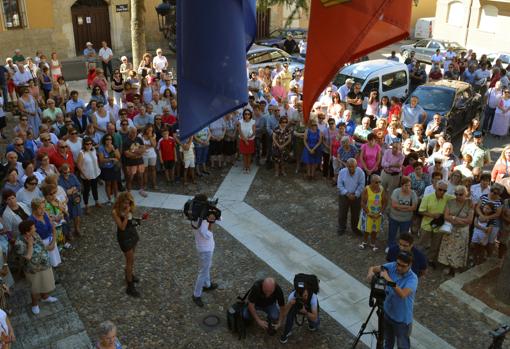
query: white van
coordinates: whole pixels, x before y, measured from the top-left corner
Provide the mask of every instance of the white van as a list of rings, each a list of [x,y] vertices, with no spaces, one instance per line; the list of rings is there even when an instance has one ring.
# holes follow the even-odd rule
[[[361,90],[367,98],[372,89],[377,89],[379,92],[379,98],[386,96],[390,98],[394,96],[400,99],[405,98],[409,91],[409,74],[406,64],[386,59],[378,59],[376,60],[370,60],[349,65],[342,68],[335,78],[333,83],[338,87],[344,85],[346,80],[350,78],[357,82],[361,83]]]
[[[416,22],[414,30],[414,38],[417,39],[431,39],[432,37],[433,29],[435,18],[433,17],[427,17],[425,18],[419,18]]]

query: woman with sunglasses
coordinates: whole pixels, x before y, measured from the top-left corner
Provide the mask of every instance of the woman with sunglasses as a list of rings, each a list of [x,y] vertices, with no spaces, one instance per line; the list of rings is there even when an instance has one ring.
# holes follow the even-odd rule
[[[252,157],[255,152],[255,136],[256,130],[255,121],[252,117],[252,112],[248,109],[243,109],[242,120],[238,123],[239,145],[239,153],[242,154],[243,160],[243,169],[244,173],[249,173],[252,161]]]
[[[24,187],[17,192],[16,197],[17,201],[26,205],[29,206],[34,198],[42,198],[43,195],[38,186],[39,181],[35,175],[30,175],[26,177],[24,183]]]
[[[67,197],[67,205],[68,219],[73,221],[74,230],[73,234],[78,237],[80,236],[80,225],[82,212],[81,207],[81,185],[76,175],[72,173],[68,164],[63,164],[60,168],[60,175],[58,179],[58,186],[64,189]]]
[[[45,202],[45,210],[55,228],[56,232],[56,238],[58,246],[62,246],[67,249],[71,247],[70,240],[69,229],[66,222],[65,217],[67,214],[67,204],[60,201],[57,197],[57,185],[45,183],[41,186],[41,190],[44,196]]]
[[[323,143],[323,136],[321,132],[318,128],[318,122],[316,119],[312,119],[309,121],[309,125],[305,132],[304,137],[304,149],[302,155],[301,160],[306,166],[307,170],[307,174],[306,178],[310,180],[315,179],[315,172],[318,165],[320,165],[322,157],[322,151],[321,147]]]
[[[280,117],[278,125],[273,131],[272,140],[272,158],[274,163],[275,173],[275,177],[280,176],[285,176],[287,175],[284,168],[284,163],[288,160],[289,152],[289,146],[291,142],[292,138],[292,129],[288,125],[288,117]]]
[[[111,88],[113,92],[113,97],[116,105],[120,107],[121,106],[122,96],[124,89],[124,79],[119,69],[116,69],[113,74],[111,82]]]
[[[99,162],[101,171],[101,177],[105,182],[105,191],[108,199],[107,203],[112,204],[112,194],[114,199],[118,196],[118,191],[117,182],[121,179],[120,166],[120,153],[113,143],[113,136],[107,133],[102,139],[101,144],[98,149]]]
[[[83,142],[82,138],[78,135],[78,130],[72,127],[68,127],[68,134],[69,136],[65,142],[71,152],[73,156],[73,159],[77,159],[82,148],[82,144]]]
[[[28,119],[28,123],[33,132],[35,137],[38,137],[39,133],[39,128],[41,124],[40,115],[40,110],[35,99],[31,96],[28,89],[24,88],[21,95],[18,100],[18,108],[20,112],[21,117],[25,117]]]
[[[54,165],[50,163],[50,160],[48,154],[44,152],[42,152],[38,154],[37,159],[39,166],[37,170],[37,172],[39,172],[43,178],[45,178],[49,175],[56,174],[58,174],[58,171]]]
[[[503,90],[503,94],[497,105],[490,133],[495,136],[499,138],[507,135],[510,124],[510,89],[506,88]]]
[[[91,93],[91,97],[89,102],[90,104],[90,101],[95,101],[98,103],[102,103],[103,105],[106,103],[106,99],[104,94],[100,87],[98,86],[94,86]]]
[[[84,137],[83,142],[83,147],[78,157],[77,164],[80,171],[80,175],[83,185],[83,199],[85,207],[85,213],[88,214],[89,210],[88,204],[90,191],[92,190],[92,194],[95,201],[95,206],[99,208],[102,206],[99,203],[97,184],[98,184],[98,178],[101,172],[92,139],[88,137]]]
[[[473,221],[474,212],[473,205],[469,197],[467,188],[462,185],[457,185],[454,191],[455,199],[449,200],[446,205],[444,213],[445,222],[449,222],[452,226],[451,231],[443,236],[440,247],[437,261],[446,266],[444,270],[445,274],[453,276],[456,270],[467,266],[469,247],[469,229],[470,225]]]
[[[97,110],[92,116],[92,123],[96,131],[98,139],[99,140],[106,134],[107,130],[107,124],[110,122],[115,123],[114,117],[109,111],[105,109],[104,104],[98,101],[97,106]],[[97,141],[96,144],[100,144]]]

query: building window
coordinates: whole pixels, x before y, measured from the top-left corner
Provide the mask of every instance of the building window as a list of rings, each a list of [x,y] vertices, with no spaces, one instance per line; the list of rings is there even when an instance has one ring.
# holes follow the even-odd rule
[[[478,29],[488,32],[496,32],[498,13],[498,8],[494,6],[488,5],[482,7],[479,23]]]
[[[22,28],[23,26],[22,7],[21,0],[1,0],[2,8],[2,12],[4,23],[5,29],[13,29]]]
[[[448,6],[448,14],[447,23],[453,26],[462,27],[464,21],[465,11],[463,3],[459,1],[454,1],[456,2],[451,2]]]

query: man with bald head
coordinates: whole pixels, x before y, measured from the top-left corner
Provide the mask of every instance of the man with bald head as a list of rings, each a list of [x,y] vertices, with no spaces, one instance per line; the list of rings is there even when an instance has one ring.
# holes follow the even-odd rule
[[[253,318],[259,327],[265,330],[268,330],[268,322],[262,319],[257,313],[258,310],[264,312],[271,321],[274,330],[278,329],[283,322],[284,314],[280,310],[285,304],[284,294],[281,288],[273,278],[269,277],[255,282],[250,291],[248,298],[248,307],[243,310],[243,318],[247,320],[248,319]]]

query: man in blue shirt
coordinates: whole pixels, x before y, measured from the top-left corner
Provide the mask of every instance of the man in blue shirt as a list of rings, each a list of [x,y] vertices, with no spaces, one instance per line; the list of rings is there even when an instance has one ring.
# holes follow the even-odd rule
[[[427,261],[426,257],[423,252],[413,245],[414,239],[412,235],[408,233],[404,233],[400,235],[398,245],[391,246],[387,253],[386,260],[389,262],[395,262],[398,256],[401,252],[405,252],[409,253],[413,255],[413,260],[411,269],[418,277],[422,277],[426,273],[427,267]]]
[[[390,349],[394,348],[395,338],[399,349],[410,349],[410,335],[413,316],[413,306],[418,283],[418,278],[411,268],[413,260],[413,256],[406,252],[401,252],[397,257],[396,262],[387,263],[381,266],[373,266],[369,268],[367,277],[370,281],[376,273],[380,273],[381,277],[387,280],[386,293],[386,298],[384,304],[384,349]]]
[[[361,206],[361,197],[365,184],[365,173],[357,165],[357,161],[353,158],[351,158],[346,161],[347,166],[341,170],[340,170],[337,181],[337,187],[339,191],[339,204],[338,227],[338,234],[343,235],[346,230],[347,215],[350,208],[351,225],[351,229],[355,234],[358,233],[357,227]]]
[[[73,116],[73,115],[78,107],[79,108],[85,109],[85,104],[83,100],[79,99],[79,95],[78,91],[74,90],[70,92],[70,98],[68,102],[66,104],[66,112],[68,116]]]

